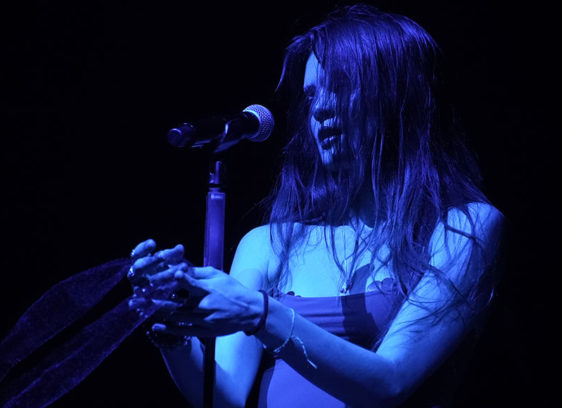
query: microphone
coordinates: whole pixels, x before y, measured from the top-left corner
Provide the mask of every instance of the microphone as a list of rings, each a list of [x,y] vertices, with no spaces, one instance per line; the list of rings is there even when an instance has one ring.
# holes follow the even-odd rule
[[[216,153],[224,151],[245,139],[255,142],[261,142],[270,137],[274,127],[274,119],[272,113],[264,106],[255,104],[247,107],[241,112],[228,120],[222,117],[205,119],[197,122],[195,124],[185,123],[178,127],[168,130],[168,142],[175,147],[189,147],[195,149],[201,149],[207,147],[211,149]]]

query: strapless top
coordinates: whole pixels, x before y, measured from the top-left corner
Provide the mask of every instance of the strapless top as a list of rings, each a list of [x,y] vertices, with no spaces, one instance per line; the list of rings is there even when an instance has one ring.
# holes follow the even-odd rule
[[[278,300],[312,322],[333,334],[367,349],[375,349],[397,311],[404,298],[392,279],[388,278],[377,283],[375,291],[344,296],[324,297],[304,297],[285,294],[278,295]],[[294,408],[303,407],[345,407],[344,403],[312,384],[293,369],[281,359],[273,359],[263,372],[260,388],[258,407],[290,407]]]

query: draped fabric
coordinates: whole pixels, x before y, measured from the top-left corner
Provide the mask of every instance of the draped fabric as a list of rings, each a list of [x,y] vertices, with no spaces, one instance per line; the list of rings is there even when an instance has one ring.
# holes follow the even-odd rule
[[[44,407],[54,402],[79,384],[97,367],[141,324],[155,311],[147,310],[142,317],[128,306],[129,297],[122,300],[96,320],[88,324],[61,344],[56,346],[25,372],[12,378],[8,375],[13,368],[81,318],[102,301],[105,296],[124,278],[131,264],[130,259],[117,259],[76,274],[56,284],[31,305],[0,344],[0,406],[5,408],[26,407]]]

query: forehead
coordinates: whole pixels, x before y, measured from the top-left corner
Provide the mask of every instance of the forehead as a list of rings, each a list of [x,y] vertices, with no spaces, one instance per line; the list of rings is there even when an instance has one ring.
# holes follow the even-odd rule
[[[323,79],[324,75],[324,70],[321,66],[317,58],[314,53],[311,53],[306,63],[304,79],[303,84],[304,89],[312,85],[318,85],[321,80]]]

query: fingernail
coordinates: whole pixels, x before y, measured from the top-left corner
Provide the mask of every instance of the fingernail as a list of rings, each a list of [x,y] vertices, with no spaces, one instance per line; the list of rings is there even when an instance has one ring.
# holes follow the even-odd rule
[[[162,324],[156,323],[152,326],[152,330],[155,331],[164,331],[166,328],[166,326]]]

